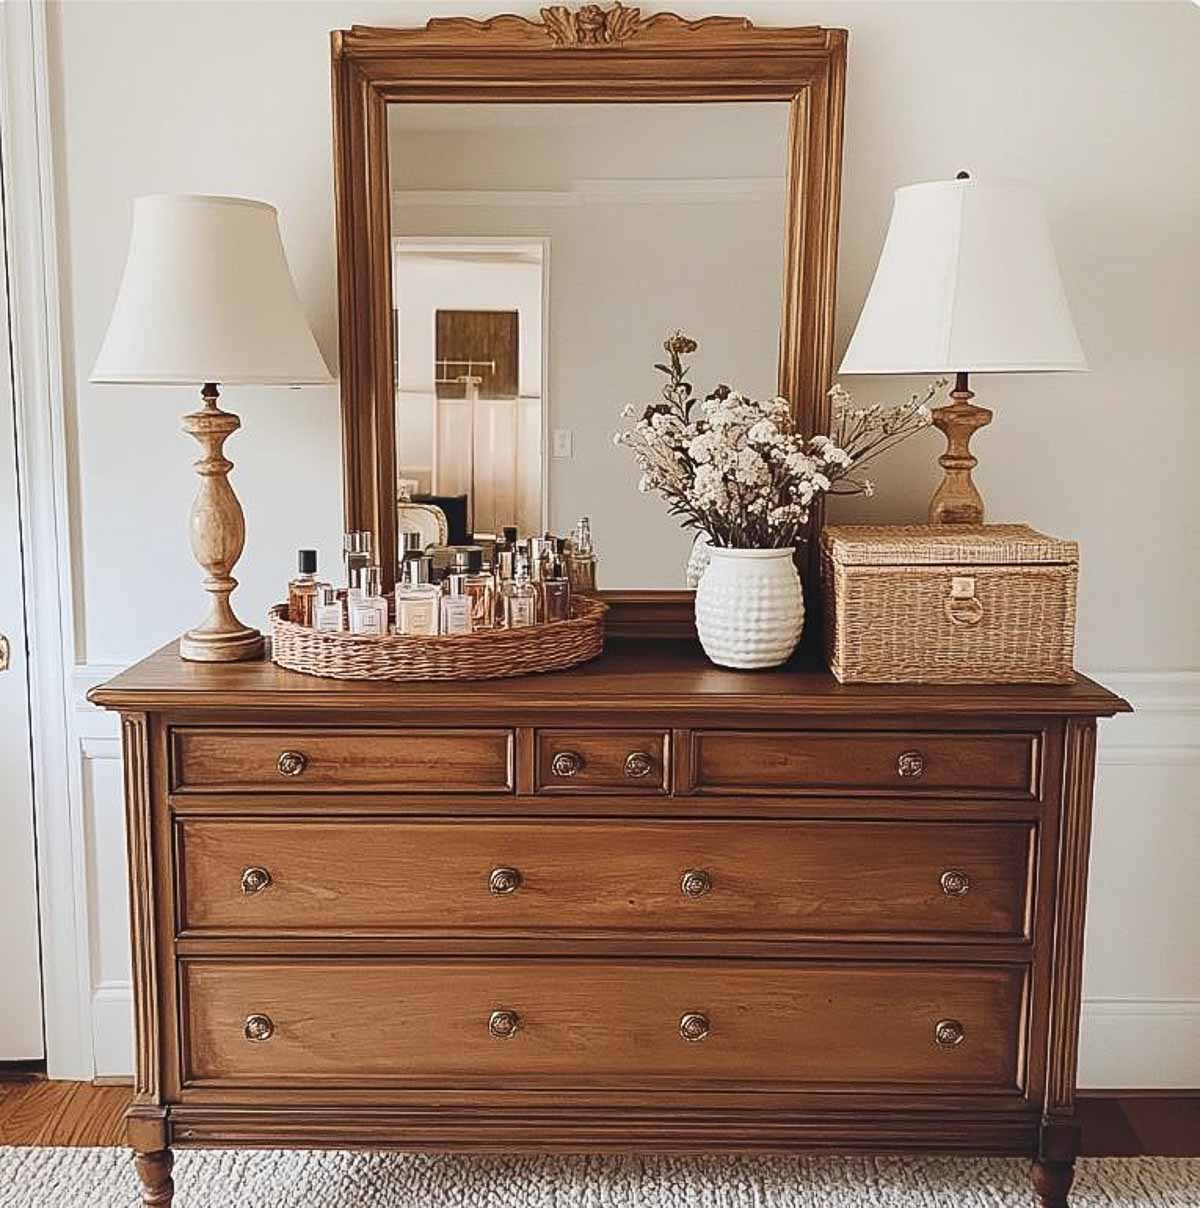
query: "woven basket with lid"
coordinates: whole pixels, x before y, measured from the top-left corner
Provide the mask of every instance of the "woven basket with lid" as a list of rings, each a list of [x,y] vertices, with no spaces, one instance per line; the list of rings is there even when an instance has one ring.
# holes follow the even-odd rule
[[[840,682],[911,683],[1072,683],[1078,556],[1077,543],[1046,536],[1024,525],[946,526],[828,526],[822,533],[822,589],[825,613],[825,649],[831,671]]]

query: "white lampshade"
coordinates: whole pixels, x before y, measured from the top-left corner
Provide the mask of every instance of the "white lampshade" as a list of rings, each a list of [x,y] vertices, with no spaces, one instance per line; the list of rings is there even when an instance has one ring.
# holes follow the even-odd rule
[[[317,384],[332,380],[309,327],[288,268],[274,207],[262,202],[230,197],[152,194],[135,199],[129,254],[109,328],[91,376],[93,382],[180,384]]]
[[[963,179],[914,185],[897,189],[889,229],[873,283],[839,372],[844,374],[1077,371],[1088,368],[1066,301],[1043,207],[1035,190],[1022,182]]]

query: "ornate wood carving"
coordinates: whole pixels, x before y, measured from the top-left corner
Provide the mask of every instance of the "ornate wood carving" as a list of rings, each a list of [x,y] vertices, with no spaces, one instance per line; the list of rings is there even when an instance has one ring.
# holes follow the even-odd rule
[[[439,17],[416,29],[357,27],[332,34],[332,55],[345,501],[347,528],[371,528],[381,550],[395,549],[395,442],[390,255],[390,208],[386,110],[392,102],[517,102],[776,101],[791,105],[790,138],[785,168],[791,200],[784,234],[779,392],[791,400],[803,429],[827,431],[834,328],[834,301],[846,46],[846,31],[816,27],[762,28],[739,16],[687,21],[671,14],[642,15],[640,8],[613,6],[547,7],[540,21],[508,14],[484,21]],[[640,611],[651,633],[691,631],[690,620],[680,617],[679,593],[626,593],[631,605],[617,625]],[[385,580],[392,574],[391,559],[384,559]]]
[[[1057,886],[1048,1045],[1047,1080],[1045,1111],[1047,1118],[1072,1116],[1074,1107],[1082,978],[1084,923],[1091,827],[1096,735],[1095,718],[1071,718],[1066,721]]]
[[[128,861],[130,869],[130,913],[132,938],[135,1033],[135,1093],[146,1103],[160,1103],[159,997],[155,961],[157,948],[155,917],[155,864],[152,843],[152,795],[150,782],[147,717],[142,713],[126,713],[122,718]]]

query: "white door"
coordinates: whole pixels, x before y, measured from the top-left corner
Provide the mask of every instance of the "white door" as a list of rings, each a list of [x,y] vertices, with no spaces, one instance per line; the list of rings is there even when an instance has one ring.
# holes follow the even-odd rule
[[[44,1053],[33,817],[33,790],[28,675],[26,651],[21,536],[19,520],[13,386],[8,299],[8,266],[4,261],[0,275],[0,487],[0,1061],[40,1060]]]

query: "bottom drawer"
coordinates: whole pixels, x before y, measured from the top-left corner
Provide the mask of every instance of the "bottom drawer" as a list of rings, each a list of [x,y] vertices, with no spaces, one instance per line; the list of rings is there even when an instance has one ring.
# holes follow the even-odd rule
[[[1018,1089],[1024,967],[713,961],[294,959],[243,961],[199,958],[182,962],[184,1083],[257,1086],[406,1085],[518,1088],[548,1085],[628,1089],[672,1085],[726,1088],[763,1086],[1014,1091]]]

